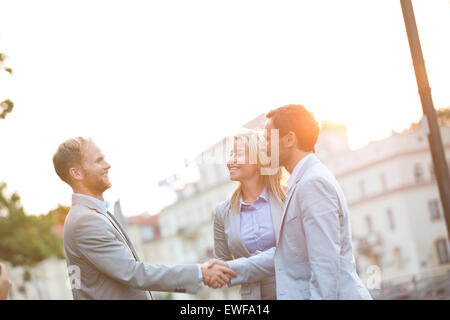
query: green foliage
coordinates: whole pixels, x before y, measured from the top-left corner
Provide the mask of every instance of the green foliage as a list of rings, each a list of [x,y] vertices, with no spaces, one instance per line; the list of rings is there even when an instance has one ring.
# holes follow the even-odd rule
[[[12,111],[14,106],[14,103],[9,99],[8,99],[1,102],[0,103],[0,119],[5,119],[6,115]],[[0,71],[4,70],[9,73],[12,74],[12,68],[11,68],[4,66],[4,63],[8,56],[5,54],[0,52]]]
[[[12,68],[7,67],[3,65],[4,61],[9,57],[5,54],[0,52],[0,68],[5,70],[7,72],[11,74],[12,74]]]
[[[9,262],[14,266],[33,266],[37,263],[52,256],[60,258],[64,257],[62,237],[54,233],[52,229],[58,221],[54,214],[41,215],[37,216],[31,215],[26,215],[23,208],[20,204],[20,197],[15,193],[9,197],[5,195],[4,191],[6,187],[6,183],[0,183],[0,260]]]
[[[1,102],[0,103],[0,119],[4,119],[8,113],[9,113],[13,110],[14,104],[10,99],[8,99]]]
[[[446,107],[448,108],[442,108],[437,110],[437,115],[438,121],[440,125],[450,125],[450,107]]]
[[[25,270],[23,274],[23,281],[26,282],[31,280],[31,274],[29,270]]]
[[[70,209],[71,208],[66,206],[60,205],[58,205],[58,207],[49,211],[47,215],[49,219],[53,219],[54,223],[57,225],[63,225],[66,217]]]
[[[14,193],[8,197],[4,192],[6,187],[5,183],[0,182],[0,261],[8,261],[14,266],[24,266],[25,270],[23,276],[23,281],[31,281],[31,274],[28,268],[52,256],[60,258],[64,258],[63,244],[62,238],[53,232],[53,226],[63,224],[64,220],[69,208],[60,205],[55,209],[50,211],[47,215],[35,216],[26,215],[23,208],[20,203],[20,198],[18,194]],[[4,119],[9,112],[13,111],[14,104],[10,99],[0,102],[0,119]],[[12,74],[12,69],[4,66],[4,62],[8,56],[0,52],[0,69]]]

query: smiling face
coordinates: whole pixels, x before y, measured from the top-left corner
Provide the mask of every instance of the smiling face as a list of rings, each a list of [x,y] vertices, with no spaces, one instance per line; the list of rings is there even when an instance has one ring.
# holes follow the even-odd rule
[[[107,161],[106,163],[105,157],[99,148],[92,142],[91,142],[83,154],[81,164],[81,170],[80,170],[82,177],[80,181],[83,185],[94,193],[98,194],[102,194],[106,190],[110,188],[112,184],[109,179],[108,172],[111,167]]]
[[[237,139],[234,143],[233,149],[230,153],[230,157],[227,163],[227,165],[229,172],[230,180],[235,181],[239,181],[241,182],[254,177],[256,175],[258,175],[258,165],[250,163],[249,151],[245,144],[241,139]]]

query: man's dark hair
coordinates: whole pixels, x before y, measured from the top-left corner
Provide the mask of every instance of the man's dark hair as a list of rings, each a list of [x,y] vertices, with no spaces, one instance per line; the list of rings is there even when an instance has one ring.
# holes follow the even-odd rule
[[[279,130],[280,139],[282,137],[291,131],[295,133],[298,143],[298,148],[307,152],[311,151],[315,152],[314,147],[318,138],[320,129],[318,123],[315,119],[313,114],[302,105],[296,104],[297,105],[291,104],[272,110],[267,113],[266,118],[271,120],[274,127]]]

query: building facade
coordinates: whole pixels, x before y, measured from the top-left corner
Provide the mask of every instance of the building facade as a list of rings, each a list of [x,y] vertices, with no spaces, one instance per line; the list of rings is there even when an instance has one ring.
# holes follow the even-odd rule
[[[415,278],[439,276],[450,271],[450,254],[446,226],[426,135],[420,130],[407,133],[394,133],[388,138],[374,142],[358,150],[333,154],[321,160],[334,173],[345,193],[351,214],[354,248],[360,275],[363,280],[367,280],[373,273],[368,270],[370,266],[378,266],[384,285]],[[441,127],[441,134],[446,153],[447,162],[450,167],[450,127]]]
[[[14,300],[72,300],[73,298],[65,259],[49,258],[39,263],[34,267],[26,269],[23,267],[13,267],[8,264],[9,276],[13,284],[9,295],[9,299]],[[29,272],[29,280],[24,282],[24,276],[25,272]]]

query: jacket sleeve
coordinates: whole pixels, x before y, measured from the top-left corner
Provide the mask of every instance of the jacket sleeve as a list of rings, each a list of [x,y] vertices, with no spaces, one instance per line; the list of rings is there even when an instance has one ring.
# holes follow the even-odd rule
[[[301,196],[302,219],[304,227],[306,239],[306,244],[311,271],[311,275],[309,285],[310,287],[311,299],[338,299],[339,276],[340,264],[340,217],[339,202],[335,188],[330,182],[323,178],[319,178],[315,177],[304,184],[299,192]]]
[[[228,243],[226,234],[225,234],[223,217],[220,212],[220,206],[216,210],[214,220],[214,254],[215,258],[224,261],[232,260],[233,257],[228,247]]]
[[[231,278],[230,282],[230,286],[238,285],[240,284],[260,281],[275,274],[274,259],[274,255],[276,247],[272,247],[272,248],[253,256],[247,258],[243,257],[235,260],[227,261],[228,266],[237,273],[238,276],[235,278]]]
[[[182,265],[168,266],[156,264],[154,265],[135,260],[128,247],[122,242],[117,239],[112,227],[106,217],[99,214],[90,214],[84,216],[79,220],[74,234],[76,246],[79,253],[84,258],[95,268],[100,272],[121,283],[139,289],[144,290],[178,292],[196,293],[199,287],[198,280],[198,265]]]

